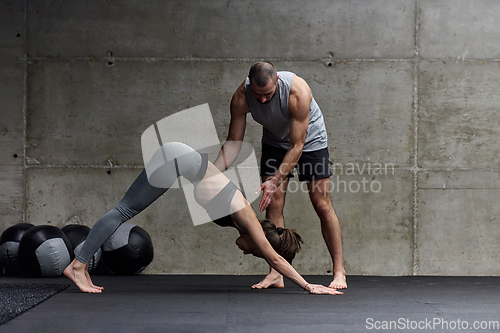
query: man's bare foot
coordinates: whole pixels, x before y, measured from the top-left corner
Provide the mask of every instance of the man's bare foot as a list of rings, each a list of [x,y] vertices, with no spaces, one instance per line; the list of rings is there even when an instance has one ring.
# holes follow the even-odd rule
[[[64,270],[63,274],[71,280],[82,292],[91,293],[102,293],[102,287],[98,287],[93,284],[88,273],[87,266],[79,261],[74,259],[70,265]]]
[[[329,287],[335,289],[345,289],[347,288],[346,277],[345,272],[341,272],[334,274],[334,280],[330,283]]]
[[[266,276],[262,281],[257,284],[254,285],[250,288],[255,289],[278,288],[284,288],[284,283],[283,276],[280,274],[276,272],[272,272]]]

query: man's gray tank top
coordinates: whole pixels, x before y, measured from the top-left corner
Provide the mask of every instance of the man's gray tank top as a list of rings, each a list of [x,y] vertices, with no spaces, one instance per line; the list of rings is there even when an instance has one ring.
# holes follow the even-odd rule
[[[278,91],[267,104],[260,103],[256,98],[251,89],[248,77],[245,84],[246,95],[251,113],[254,120],[263,126],[263,133],[262,142],[274,146],[288,150],[290,142],[289,134],[290,130],[290,122],[291,116],[288,110],[288,106],[290,90],[295,73],[281,70],[278,74]],[[314,151],[327,148],[327,134],[322,113],[313,97],[310,104],[309,117],[309,125],[307,131],[303,152]]]

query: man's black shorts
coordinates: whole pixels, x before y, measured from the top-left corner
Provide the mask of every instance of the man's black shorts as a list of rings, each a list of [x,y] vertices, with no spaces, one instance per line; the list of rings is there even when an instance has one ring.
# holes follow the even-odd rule
[[[329,156],[328,149],[326,148],[317,151],[307,152],[303,152],[296,166],[297,172],[299,176],[299,181],[310,181],[319,179],[328,178],[332,175],[329,165]],[[271,176],[276,173],[284,158],[288,150],[262,143],[262,151],[260,167],[260,176]],[[291,173],[287,177],[294,177]]]

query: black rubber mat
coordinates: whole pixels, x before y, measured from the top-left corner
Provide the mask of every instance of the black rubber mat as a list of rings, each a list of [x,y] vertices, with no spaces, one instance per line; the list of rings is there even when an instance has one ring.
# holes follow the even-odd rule
[[[500,331],[500,323],[500,277],[452,277],[414,276],[400,277],[348,276],[348,288],[343,295],[332,296],[310,295],[287,280],[284,289],[254,290],[249,287],[260,280],[263,276],[171,275],[140,275],[136,276],[93,276],[95,284],[104,286],[103,294],[84,294],[72,286],[0,327],[0,333],[59,332],[83,333],[90,332],[238,332],[287,333],[304,332],[308,333],[335,332],[410,332],[414,331],[433,332],[464,332]],[[332,280],[330,276],[306,276],[308,282],[326,284]],[[41,279],[40,283],[66,283],[66,279],[62,277],[53,279]],[[4,278],[0,278],[0,282],[9,282]]]
[[[17,316],[41,303],[47,299],[70,286],[69,284],[0,284],[0,325],[4,324]]]

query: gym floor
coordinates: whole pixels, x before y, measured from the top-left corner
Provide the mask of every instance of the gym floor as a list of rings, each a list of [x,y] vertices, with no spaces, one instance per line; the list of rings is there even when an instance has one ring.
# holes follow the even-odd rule
[[[500,277],[424,277],[420,276],[398,277],[348,276],[348,288],[343,295],[332,296],[310,295],[288,280],[284,289],[253,290],[249,287],[264,276],[164,275],[140,275],[135,276],[93,276],[94,283],[105,287],[103,294],[84,294],[72,285],[19,316],[0,326],[0,332],[218,332],[329,332],[404,331],[431,331],[454,332],[459,330],[480,331],[499,330],[500,314]],[[0,277],[0,283],[55,284],[68,284],[69,280],[63,277],[53,278],[29,279],[14,277]],[[329,276],[306,276],[308,282],[326,284],[330,282]]]

